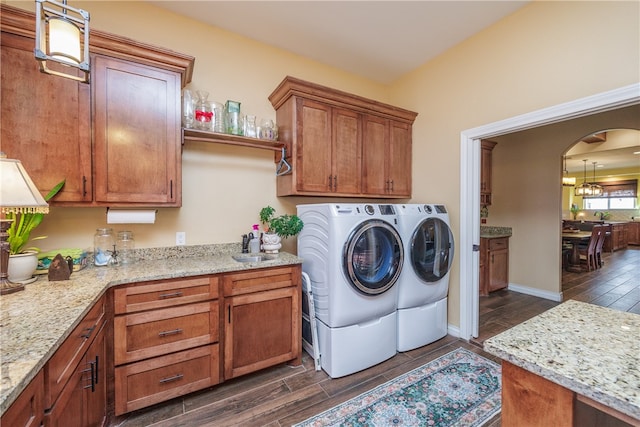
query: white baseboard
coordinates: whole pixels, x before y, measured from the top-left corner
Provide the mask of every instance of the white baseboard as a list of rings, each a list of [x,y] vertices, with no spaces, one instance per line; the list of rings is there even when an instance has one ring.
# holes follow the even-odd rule
[[[508,288],[509,290],[550,300],[558,302],[563,302],[563,296],[562,292],[553,292],[516,284],[512,283],[509,283]]]
[[[447,326],[447,330],[448,334],[454,337],[459,338],[460,338],[460,328],[456,326],[449,324]]]

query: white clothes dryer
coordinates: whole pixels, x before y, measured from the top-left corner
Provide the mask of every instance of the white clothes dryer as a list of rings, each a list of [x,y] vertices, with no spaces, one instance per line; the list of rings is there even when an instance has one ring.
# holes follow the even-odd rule
[[[395,355],[397,338],[396,317],[397,288],[396,283],[400,275],[404,259],[404,249],[397,229],[398,219],[394,205],[376,204],[311,204],[297,206],[297,214],[304,223],[304,228],[298,236],[298,256],[303,258],[303,270],[310,278],[317,321],[321,366],[332,378],[344,376],[370,367]]]
[[[398,228],[404,244],[405,262],[398,283],[397,326],[398,332],[397,351],[406,351],[429,344],[447,335],[447,301],[449,282],[449,274],[454,254],[454,241],[446,209],[443,205],[421,204],[396,205],[399,222]]]

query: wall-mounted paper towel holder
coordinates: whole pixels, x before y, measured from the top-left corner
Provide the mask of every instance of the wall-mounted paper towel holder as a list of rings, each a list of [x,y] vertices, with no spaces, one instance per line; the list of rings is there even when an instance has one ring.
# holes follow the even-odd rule
[[[155,223],[157,210],[149,209],[117,209],[107,208],[106,212],[107,220],[107,224],[151,224]]]

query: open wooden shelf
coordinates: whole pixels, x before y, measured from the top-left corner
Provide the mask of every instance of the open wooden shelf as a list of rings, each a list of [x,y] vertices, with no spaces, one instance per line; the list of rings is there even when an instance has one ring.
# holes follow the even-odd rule
[[[186,141],[198,141],[202,142],[226,144],[230,145],[243,146],[261,149],[265,149],[275,151],[279,151],[284,147],[283,143],[277,141],[240,136],[213,132],[193,129],[186,129],[182,128],[183,138],[183,143]]]

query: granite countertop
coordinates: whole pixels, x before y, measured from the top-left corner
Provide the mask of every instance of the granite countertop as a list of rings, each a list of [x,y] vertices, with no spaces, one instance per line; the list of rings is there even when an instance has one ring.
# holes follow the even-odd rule
[[[95,302],[112,286],[143,281],[147,281],[213,274],[303,263],[302,258],[282,252],[274,259],[260,262],[242,263],[234,260],[231,255],[240,253],[240,244],[222,244],[218,245],[188,246],[137,250],[139,260],[131,265],[115,267],[95,267],[91,265],[71,275],[70,280],[65,281],[49,282],[46,275],[40,276],[36,282],[27,285],[24,291],[0,296],[0,415],[5,411],[45,364]]]
[[[495,238],[512,237],[512,227],[487,226],[480,226],[480,238]]]
[[[485,341],[484,349],[490,353],[577,393],[634,418],[640,421],[640,315],[615,310],[581,302],[570,300]]]

